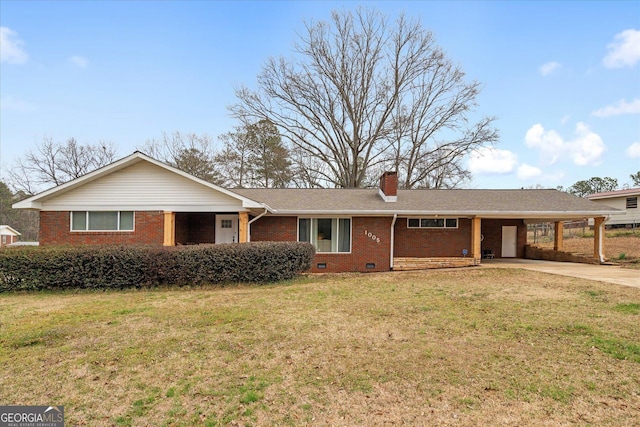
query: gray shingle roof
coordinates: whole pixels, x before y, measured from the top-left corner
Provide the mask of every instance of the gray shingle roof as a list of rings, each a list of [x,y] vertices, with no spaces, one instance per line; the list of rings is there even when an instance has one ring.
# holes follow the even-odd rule
[[[379,195],[377,189],[236,189],[232,191],[252,200],[264,203],[276,214],[312,214],[385,215],[401,214],[408,215],[477,215],[486,217],[515,218],[574,218],[615,214],[621,211],[557,190],[486,190],[466,189],[444,190],[398,190],[397,202],[384,202]]]

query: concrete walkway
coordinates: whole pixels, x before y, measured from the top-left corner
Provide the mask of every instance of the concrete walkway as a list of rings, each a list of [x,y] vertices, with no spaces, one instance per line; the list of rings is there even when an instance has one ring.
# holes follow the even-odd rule
[[[625,269],[618,266],[608,265],[597,265],[574,263],[510,258],[504,259],[483,259],[480,265],[484,268],[517,268],[554,274],[598,281],[640,288],[640,270],[630,269]]]

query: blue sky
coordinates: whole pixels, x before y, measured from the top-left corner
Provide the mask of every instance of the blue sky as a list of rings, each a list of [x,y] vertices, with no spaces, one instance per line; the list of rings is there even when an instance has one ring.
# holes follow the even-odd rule
[[[83,143],[114,142],[121,157],[129,154],[149,140],[176,131],[217,136],[230,131],[236,124],[228,115],[227,106],[235,102],[234,87],[243,84],[253,87],[264,60],[271,56],[289,56],[305,20],[327,20],[332,10],[351,9],[361,5],[370,5],[393,17],[402,12],[417,18],[434,33],[441,48],[472,78],[484,84],[476,114],[498,117],[495,123],[500,132],[500,142],[492,149],[483,150],[464,160],[475,176],[469,188],[519,188],[539,184],[546,187],[565,186],[595,176],[618,178],[620,185],[630,183],[629,174],[640,171],[640,1],[568,2],[336,2],[92,1],[0,1],[1,50],[0,73],[0,174],[46,136],[62,142],[73,136]]]

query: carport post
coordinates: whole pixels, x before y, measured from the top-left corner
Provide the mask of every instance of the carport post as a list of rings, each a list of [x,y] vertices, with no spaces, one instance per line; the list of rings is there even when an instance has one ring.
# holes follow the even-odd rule
[[[248,240],[248,212],[241,212],[243,211],[239,212],[239,240],[237,240],[241,243],[246,243]]]
[[[562,251],[563,249],[563,233],[564,225],[563,221],[556,221],[555,223],[554,240],[554,251]]]
[[[472,219],[471,230],[472,228],[471,244],[472,248],[471,249],[471,256],[479,263],[482,257],[481,252],[481,217],[474,217]]]
[[[604,263],[604,227],[605,217],[594,217],[594,256],[600,263]]]
[[[175,212],[165,211],[164,214],[164,229],[163,246],[175,246]]]

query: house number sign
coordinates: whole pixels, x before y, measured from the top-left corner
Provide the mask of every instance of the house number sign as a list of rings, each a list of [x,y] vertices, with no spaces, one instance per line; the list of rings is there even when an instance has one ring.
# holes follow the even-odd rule
[[[377,243],[380,243],[380,238],[376,236],[376,235],[372,233],[367,230],[364,230],[364,234],[373,241]]]

